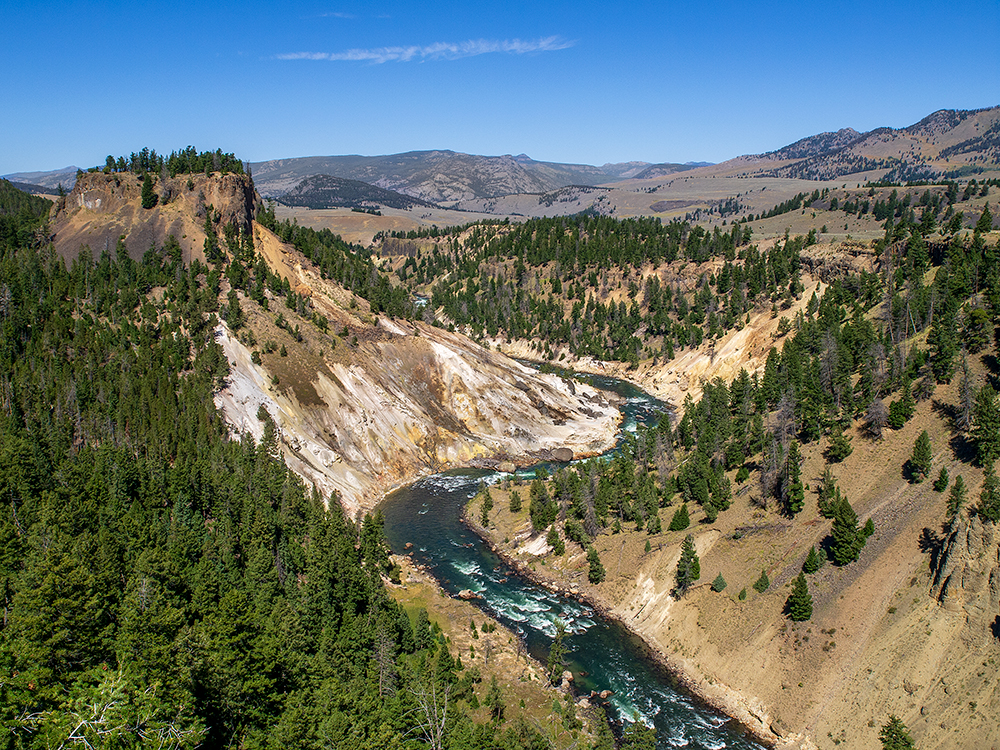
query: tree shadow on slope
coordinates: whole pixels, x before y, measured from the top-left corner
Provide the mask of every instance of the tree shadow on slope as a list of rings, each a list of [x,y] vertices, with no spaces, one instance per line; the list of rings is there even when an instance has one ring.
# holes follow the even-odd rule
[[[1000,390],[1000,361],[996,355],[992,354],[983,354],[982,361],[989,371],[987,379],[994,390]]]
[[[975,458],[977,453],[975,442],[971,440],[960,432],[955,432],[949,440],[949,444],[955,458],[964,463],[971,464]]]
[[[944,402],[936,398],[932,398],[932,410],[938,415],[947,421],[951,431],[957,431],[957,421],[959,414],[958,407],[954,404]]]
[[[938,561],[944,545],[945,537],[938,534],[928,527],[925,527],[922,531],[918,543],[921,552],[930,555],[930,559],[929,563],[931,571],[936,571],[938,566]]]
[[[964,463],[971,463],[976,455],[976,445],[958,428],[959,409],[957,405],[943,402],[937,399],[932,399],[932,410],[938,415],[947,421],[950,433],[949,444],[955,458]]]

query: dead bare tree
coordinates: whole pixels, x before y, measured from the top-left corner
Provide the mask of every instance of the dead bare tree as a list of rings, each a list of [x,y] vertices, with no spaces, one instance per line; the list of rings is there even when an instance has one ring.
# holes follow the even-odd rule
[[[409,689],[417,704],[415,711],[417,727],[432,750],[443,750],[450,696],[452,685],[448,683],[441,684],[432,670],[425,669],[417,673],[410,682]]]
[[[394,694],[396,689],[396,668],[394,654],[395,645],[383,627],[379,626],[376,636],[375,651],[375,658],[379,673],[379,695],[384,696]]]
[[[765,443],[762,453],[759,477],[760,497],[753,499],[754,503],[763,509],[767,508],[769,498],[773,497],[776,493],[780,479],[784,453],[780,441],[772,435]]]
[[[786,392],[782,396],[777,406],[774,419],[775,426],[773,431],[781,445],[783,450],[786,448],[791,438],[798,430],[795,418],[794,401],[790,393]]]
[[[483,648],[484,666],[488,666],[491,659],[494,653],[494,647],[493,643],[491,639],[487,637],[484,641]]]
[[[882,399],[875,397],[869,405],[866,414],[866,427],[870,435],[880,441],[883,435],[883,431],[888,422],[888,411]]]

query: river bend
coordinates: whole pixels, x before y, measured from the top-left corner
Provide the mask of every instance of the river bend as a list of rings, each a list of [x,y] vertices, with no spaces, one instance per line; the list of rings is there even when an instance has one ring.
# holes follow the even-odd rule
[[[468,469],[447,472],[423,478],[389,495],[380,507],[385,515],[385,533],[395,554],[404,554],[406,543],[412,543],[413,560],[426,568],[448,594],[454,595],[467,588],[481,595],[475,604],[523,638],[530,654],[545,663],[557,619],[566,624],[567,668],[573,672],[576,689],[581,694],[605,690],[613,691],[610,701],[615,718],[627,721],[637,719],[656,726],[659,748],[685,748],[712,750],[727,748],[760,748],[738,725],[679,689],[665,672],[645,656],[642,643],[624,627],[593,612],[584,604],[550,591],[521,576],[499,558],[481,539],[461,522],[462,508],[476,492],[480,482],[495,483],[505,475],[486,470]],[[582,376],[598,388],[613,391],[624,397],[622,434],[636,430],[638,424],[653,424],[663,412],[663,405],[631,384],[616,379],[597,376]],[[521,477],[533,477],[533,467],[519,472]]]

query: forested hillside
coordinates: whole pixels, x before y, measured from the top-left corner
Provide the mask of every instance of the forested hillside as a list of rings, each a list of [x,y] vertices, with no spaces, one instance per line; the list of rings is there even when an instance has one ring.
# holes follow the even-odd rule
[[[821,240],[817,231],[756,245],[748,224],[735,222],[727,232],[677,221],[665,224],[654,218],[617,219],[584,215],[531,220],[520,224],[483,222],[460,228],[381,238],[383,255],[391,259],[399,278],[408,286],[431,293],[426,315],[481,337],[532,340],[540,358],[585,357],[636,364],[644,359],[672,360],[679,352],[743,327],[749,312],[767,306],[777,316],[804,293],[802,255]],[[972,194],[986,195],[990,185],[970,182],[963,193],[953,181],[937,187],[873,187],[845,201],[818,190],[773,207],[767,217],[806,209],[857,213],[873,211],[886,230],[871,251],[891,277],[889,287],[881,284],[877,275],[864,269],[826,269],[823,276],[835,282],[839,301],[864,314],[880,301],[892,308],[893,325],[888,332],[893,341],[920,331],[931,322],[929,289],[925,278],[931,259],[948,267],[969,261],[981,277],[986,272],[975,259],[985,254],[984,234],[993,227],[988,204],[979,216],[966,217],[957,207]],[[959,281],[956,289],[935,276],[962,303],[972,288]],[[899,317],[916,305],[916,313],[905,327]],[[962,231],[973,226],[974,237]]]
[[[394,261],[409,281],[434,289],[428,309],[446,326],[454,320],[504,345],[511,334],[530,340],[535,357],[578,364],[577,355],[606,356],[632,337],[624,352],[640,374],[700,343],[703,358],[714,357],[713,345],[770,313],[783,321],[759,368],[700,383],[700,398],[685,398],[675,421],[637,432],[618,457],[560,468],[548,481],[510,482],[471,508],[493,542],[541,576],[561,585],[578,586],[643,633],[670,663],[712,695],[770,731],[810,734],[822,717],[835,739],[867,748],[875,731],[845,725],[860,693],[880,659],[897,647],[910,655],[885,657],[905,666],[881,683],[865,713],[881,723],[912,696],[938,701],[935,685],[961,685],[984,706],[993,699],[991,683],[978,684],[981,663],[994,659],[996,628],[996,539],[1000,502],[995,466],[1000,454],[1000,414],[995,347],[1000,341],[1000,250],[988,205],[967,219],[957,205],[991,188],[990,183],[866,187],[852,196],[850,210],[869,189],[885,234],[852,257],[810,236],[781,238],[761,252],[737,226],[707,234],[680,221],[667,226],[589,217],[467,227],[451,236],[384,240],[395,255],[407,244],[417,252]],[[995,736],[992,702],[982,713],[956,728],[914,708],[907,716],[928,737],[989,739]],[[801,211],[832,199],[818,190],[782,210]],[[938,651],[929,637],[938,626],[953,634]],[[618,327],[588,311],[620,310]],[[962,634],[944,609],[967,612]],[[927,689],[898,679],[919,669]],[[684,341],[679,335],[698,327],[707,342]],[[667,288],[667,307],[654,304]]]
[[[324,209],[342,207],[368,211],[382,207],[402,209],[417,207],[435,208],[434,204],[416,198],[359,181],[321,174],[316,174],[304,179],[280,198],[281,203],[291,206],[301,206],[313,209]]]
[[[477,676],[452,658],[440,630],[423,611],[406,612],[389,597],[383,582],[394,575],[377,517],[367,517],[360,528],[303,484],[281,461],[275,425],[263,410],[264,440],[232,439],[212,400],[230,368],[213,334],[220,314],[237,330],[243,317],[235,287],[254,297],[268,287],[299,311],[308,305],[262,265],[248,237],[235,229],[208,235],[205,263],[182,264],[176,241],[152,248],[137,262],[119,244],[116,252],[84,253],[68,265],[47,246],[47,203],[3,187],[0,191],[0,577],[3,617],[0,632],[0,719],[3,747],[126,746],[187,747],[439,747],[446,731],[449,747],[539,747],[540,734],[515,716],[478,725],[469,718]],[[334,239],[262,218],[298,244],[328,274],[369,297],[373,310],[402,311],[401,301],[371,264]]]
[[[802,252],[816,243],[815,235],[784,238],[761,252],[739,222],[727,233],[676,222],[584,216],[532,220],[520,225],[491,223],[462,228],[396,263],[403,281],[432,289],[429,313],[483,337],[532,340],[540,358],[554,359],[556,352],[636,363],[652,357],[670,361],[679,351],[743,327],[751,310],[770,307],[774,316],[795,297],[807,297],[807,307],[785,326],[783,346],[771,348],[763,372],[705,384],[701,402],[686,401],[675,438],[684,449],[697,449],[677,478],[677,489],[713,514],[727,506],[731,491],[724,474],[755,455],[762,472],[763,504],[772,497],[793,514],[795,501],[789,498],[789,439],[805,443],[839,433],[864,418],[876,432],[887,424],[897,428],[912,414],[914,398],[930,398],[936,383],[948,382],[962,365],[964,353],[975,354],[989,344],[1000,307],[1000,269],[997,246],[984,239],[992,224],[987,206],[971,237],[957,232],[928,239],[947,200],[923,199],[920,217],[893,192],[886,204],[876,203],[886,234],[874,247],[880,273],[840,269],[821,296],[801,283]],[[648,502],[624,503],[620,520],[642,522]],[[952,184],[937,195],[956,200],[960,190]],[[394,254],[406,245],[401,238],[385,239]],[[767,414],[774,413],[777,426],[764,430]],[[657,454],[669,448],[670,438],[657,441]],[[817,191],[804,203],[818,203],[825,198]],[[882,401],[898,390],[902,394],[888,405]],[[631,484],[618,497],[633,495]]]

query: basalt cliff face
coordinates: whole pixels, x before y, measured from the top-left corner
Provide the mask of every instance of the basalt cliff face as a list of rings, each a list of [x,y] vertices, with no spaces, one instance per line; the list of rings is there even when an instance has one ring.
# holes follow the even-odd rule
[[[231,224],[249,231],[259,200],[251,179],[241,174],[189,174],[156,178],[153,188],[158,200],[153,208],[144,209],[141,204],[142,178],[131,173],[86,172],[79,176],[72,190],[64,197],[57,200],[53,216],[54,246],[60,255],[67,259],[75,257],[85,245],[96,256],[105,250],[114,252],[119,238],[123,238],[130,256],[137,260],[151,247],[162,247],[168,235],[173,235],[180,245],[185,263],[195,259],[204,260],[205,223],[211,209],[210,224],[216,232]]]

